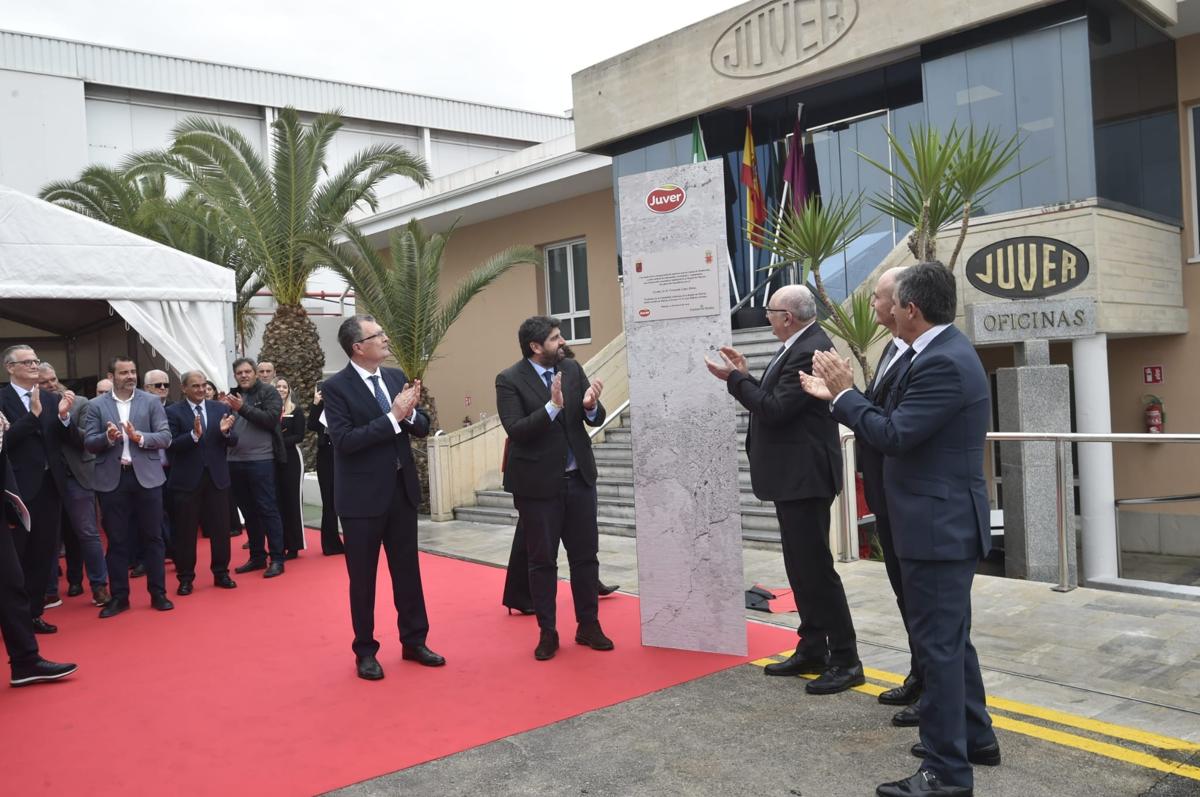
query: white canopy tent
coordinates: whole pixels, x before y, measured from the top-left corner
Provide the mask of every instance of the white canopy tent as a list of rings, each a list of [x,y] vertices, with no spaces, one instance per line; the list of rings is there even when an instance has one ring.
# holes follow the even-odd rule
[[[0,185],[0,303],[23,309],[22,321],[36,326],[38,317],[53,315],[53,303],[60,300],[103,300],[178,372],[199,368],[219,387],[227,387],[233,340],[233,303],[236,297],[234,276],[231,270]]]

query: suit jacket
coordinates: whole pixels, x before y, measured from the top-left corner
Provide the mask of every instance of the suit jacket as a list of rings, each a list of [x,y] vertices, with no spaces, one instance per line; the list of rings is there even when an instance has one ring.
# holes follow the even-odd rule
[[[309,409],[307,421],[307,429],[318,434],[318,454],[331,449],[332,443],[325,426],[321,421],[321,415],[324,410],[324,401],[312,404]]]
[[[401,420],[398,433],[370,390],[350,363],[344,369],[325,381],[322,390],[329,435],[333,443],[335,482],[335,511],[342,517],[375,517],[386,513],[392,500],[397,462],[402,466],[406,492],[414,508],[420,504],[420,490],[411,449],[410,436],[425,437],[429,431],[429,417],[419,408],[412,422]],[[401,369],[380,368],[385,395],[393,397],[402,390],[408,379]]]
[[[727,382],[728,392],[751,413],[745,444],[749,460],[753,493],[761,500],[785,501],[815,498],[832,498],[842,489],[842,462],[837,424],[828,410],[828,404],[813,398],[801,388],[798,371],[811,372],[813,351],[832,349],[832,341],[815,321],[793,343],[762,379],[733,371]]]
[[[171,443],[171,435],[165,411],[159,398],[135,387],[130,408],[129,421],[144,437],[142,447],[130,441],[129,449],[134,472],[141,486],[147,488],[160,487],[166,480],[160,450],[168,448]],[[121,429],[121,422],[114,394],[110,392],[93,400],[89,407],[85,446],[96,455],[94,485],[96,492],[111,492],[119,486],[121,472],[120,461],[123,448],[122,439],[110,444],[107,438],[106,427],[109,421]]]
[[[581,365],[573,359],[564,359],[556,368],[562,375],[563,408],[552,421],[544,406],[550,399],[550,390],[529,361],[522,359],[496,376],[497,410],[509,439],[508,451],[503,480],[504,489],[512,494],[533,497],[549,497],[558,493],[568,461],[568,447],[574,455],[581,476],[588,485],[595,485],[597,471],[589,437],[584,425],[600,426],[604,421],[606,412],[598,400],[594,420],[588,420],[582,405],[583,396],[590,384]]]
[[[87,412],[90,402],[86,397],[77,396],[70,413],[71,422],[63,441],[62,451],[67,471],[84,490],[94,490],[94,465],[95,455],[85,448],[84,439],[86,434]]]
[[[165,409],[171,436],[170,455],[171,462],[166,481],[169,490],[194,491],[199,487],[204,469],[207,468],[214,487],[224,490],[230,486],[230,476],[226,457],[228,448],[237,444],[237,436],[232,432],[228,435],[222,433],[219,426],[222,418],[232,412],[228,406],[220,402],[205,400],[202,405],[205,416],[204,432],[197,443],[192,436],[195,416],[189,401],[183,400],[170,405]]]
[[[883,471],[884,455],[859,435],[856,435],[856,456],[859,470],[862,474],[866,501],[872,512],[878,517],[886,518],[888,514]],[[887,408],[889,397],[895,388],[897,375],[902,365],[896,361],[882,377],[875,380],[864,393],[867,399],[878,407]],[[881,356],[879,365],[883,365]],[[876,375],[879,369],[877,364]]]
[[[852,389],[835,402],[834,415],[884,455],[883,477],[887,487],[886,498],[897,555],[903,559],[934,560],[961,560],[983,557],[990,548],[989,506],[983,470],[985,441],[990,415],[990,392],[987,376],[973,347],[963,334],[951,325],[936,337],[898,376],[890,413],[870,402],[862,393]]]
[[[59,394],[47,391],[40,391],[42,410],[38,417],[25,409],[24,403],[14,387],[10,384],[0,388],[0,409],[12,424],[4,438],[4,446],[23,499],[30,502],[38,493],[46,476],[52,477],[61,497],[65,492],[65,466],[62,454],[62,442],[69,432],[58,417]]]

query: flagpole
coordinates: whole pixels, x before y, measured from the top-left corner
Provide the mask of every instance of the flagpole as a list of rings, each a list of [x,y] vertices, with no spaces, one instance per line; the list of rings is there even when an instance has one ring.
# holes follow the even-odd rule
[[[708,154],[704,140],[699,115],[694,118],[693,139],[693,164],[708,161]],[[729,279],[729,284],[734,294],[734,305],[738,304],[741,299],[736,280],[732,260],[728,255],[727,248],[725,252]]]

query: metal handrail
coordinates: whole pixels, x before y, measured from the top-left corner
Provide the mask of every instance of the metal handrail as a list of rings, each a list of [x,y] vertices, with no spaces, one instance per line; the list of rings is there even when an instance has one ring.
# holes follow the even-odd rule
[[[1059,582],[1052,589],[1061,592],[1068,592],[1079,586],[1072,582],[1070,574],[1068,544],[1068,518],[1066,512],[1066,499],[1067,491],[1065,487],[1067,448],[1071,443],[1200,443],[1200,434],[1104,433],[992,432],[986,435],[987,441],[1008,442],[1055,442],[1056,490]],[[853,478],[856,471],[852,447],[847,447],[846,442],[854,437],[853,433],[844,432],[841,436],[845,472],[849,474],[843,494],[843,525],[841,561],[850,561],[858,557],[853,553],[858,549],[851,545],[850,529],[855,527]]]
[[[611,412],[606,413],[605,420],[598,426],[588,428],[588,434],[590,440],[598,434],[603,431],[631,405],[628,399],[623,402]]]

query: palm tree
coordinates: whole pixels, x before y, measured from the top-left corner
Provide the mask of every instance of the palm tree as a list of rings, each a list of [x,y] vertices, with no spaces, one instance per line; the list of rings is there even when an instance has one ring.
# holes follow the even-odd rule
[[[328,175],[326,151],[343,122],[336,111],[318,115],[306,125],[293,107],[285,107],[272,124],[269,160],[238,129],[206,118],[187,118],[173,130],[171,143],[166,150],[132,155],[125,166],[133,177],[164,174],[178,180],[203,199],[227,234],[237,242],[240,259],[273,295],[278,307],[264,330],[261,358],[275,362],[278,371],[290,379],[294,396],[308,398],[325,365],[317,329],[302,305],[309,279],[316,264],[305,255],[314,243],[328,243],[351,211],[360,204],[376,208],[376,189],[387,176],[400,175],[422,185],[430,178],[424,160],[396,144],[378,144],[359,151],[336,173]]]
[[[364,312],[374,316],[389,338],[391,355],[411,380],[422,379],[449,329],[474,297],[514,266],[524,263],[538,265],[542,262],[537,249],[530,246],[514,246],[499,252],[472,270],[457,284],[444,302],[441,298],[440,283],[444,250],[454,230],[454,225],[444,233],[427,234],[416,219],[391,233],[386,259],[355,226],[347,223],[338,230],[346,242],[336,244],[314,240],[309,243],[308,259],[312,266],[328,266],[342,276],[355,294],[356,302]],[[426,384],[422,382],[421,405],[429,412],[432,430],[439,428],[436,403]],[[421,505],[426,506],[428,486],[427,461],[421,456],[418,463],[424,495]],[[418,452],[424,450],[424,441],[416,440]]]
[[[1020,141],[1016,134],[1002,142],[998,133],[990,129],[978,134],[972,127],[965,133],[953,124],[944,136],[935,128],[922,125],[909,128],[908,145],[904,147],[892,132],[885,129],[896,166],[891,168],[859,153],[860,157],[890,176],[891,192],[882,192],[871,198],[871,206],[912,228],[907,241],[910,251],[919,263],[938,260],[937,234],[956,220],[960,220],[960,230],[947,267],[953,271],[967,233],[969,217],[981,210],[983,201],[1002,186],[1038,164],[1002,175],[1011,165],[1019,153]]]
[[[820,273],[821,264],[844,250],[871,227],[873,220],[862,221],[863,199],[859,197],[841,197],[832,201],[808,201],[798,213],[789,206],[784,210],[774,230],[755,225],[752,232],[762,236],[763,246],[782,261],[767,268],[772,271],[797,263],[801,265],[799,284],[807,284],[811,275],[817,298],[829,317],[823,325],[847,343],[869,382],[871,369],[865,355],[867,349],[880,333],[872,325],[875,320],[867,302],[867,317],[853,304],[849,314],[830,298]]]

